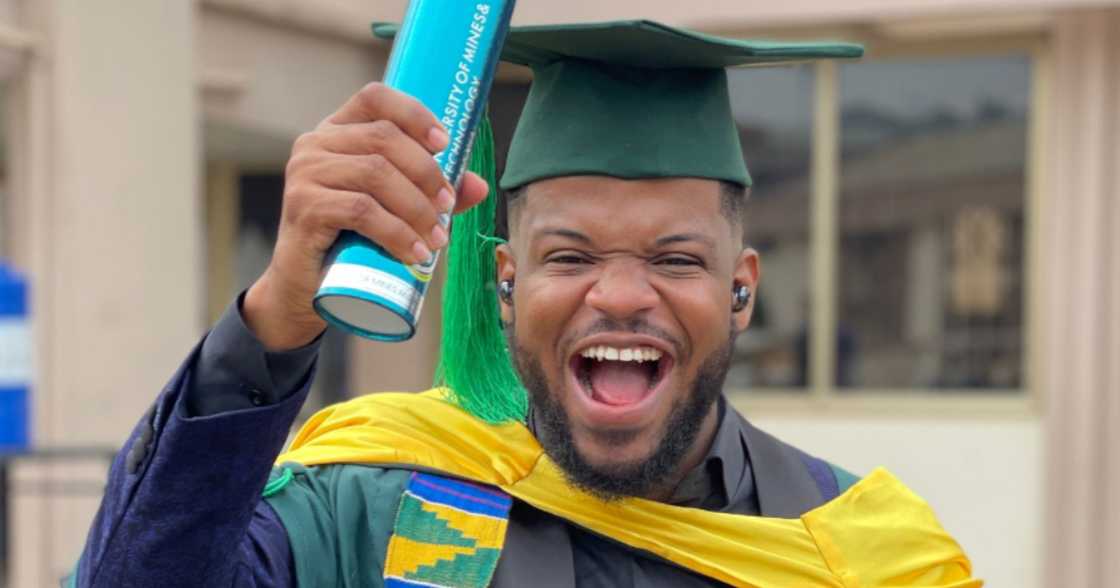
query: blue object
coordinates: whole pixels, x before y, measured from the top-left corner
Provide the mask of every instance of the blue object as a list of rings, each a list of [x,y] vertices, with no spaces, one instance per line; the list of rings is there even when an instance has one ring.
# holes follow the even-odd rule
[[[492,0],[477,3],[458,0],[412,0],[388,63],[384,83],[418,99],[439,118],[451,137],[449,146],[434,157],[450,183],[457,186],[468,159],[468,152],[485,105],[516,0]],[[314,300],[315,308],[327,321],[359,336],[382,341],[404,341],[414,336],[426,289],[434,273],[438,253],[425,263],[410,266],[402,264],[382,248],[354,232],[345,232],[327,255],[327,273]],[[450,216],[444,213],[439,221],[447,228],[450,223]]]
[[[10,453],[23,452],[29,449],[29,393],[31,382],[31,345],[27,306],[27,281],[0,261],[0,453]]]

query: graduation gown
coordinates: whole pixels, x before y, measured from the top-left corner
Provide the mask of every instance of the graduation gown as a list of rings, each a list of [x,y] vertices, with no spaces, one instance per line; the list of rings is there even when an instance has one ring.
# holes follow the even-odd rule
[[[112,466],[104,498],[77,566],[65,584],[77,586],[214,586],[263,587],[296,585],[299,550],[277,512],[261,494],[310,386],[308,376],[294,393],[270,403],[199,416],[187,407],[192,378],[208,378],[211,374],[195,374],[201,351],[196,347],[134,429]],[[712,586],[720,583],[590,532],[517,500],[512,508],[504,547],[493,580],[493,586]],[[725,500],[699,506],[731,512],[793,518],[825,502],[841,489],[828,466],[756,429],[732,410],[724,414],[713,450],[721,459],[735,446],[742,450],[741,474],[750,472],[749,490],[732,487],[743,478],[727,474],[691,499],[703,502],[722,492]],[[333,471],[348,483],[363,485],[383,501],[380,507],[371,501],[363,511],[382,537],[386,536],[398,498],[402,471],[351,465],[307,468],[324,476]],[[337,585],[377,587],[384,550],[350,550],[341,551],[337,560],[320,563],[338,571]],[[338,524],[324,533],[347,534],[347,519],[340,515]],[[257,390],[242,382],[237,392],[256,401]],[[399,491],[377,493],[382,481]],[[329,489],[324,488],[318,499],[330,498]],[[702,467],[711,467],[712,454]]]
[[[261,493],[308,390],[308,383],[281,403],[203,417],[187,417],[183,395],[199,352],[194,351],[137,425],[113,464],[102,504],[92,525],[75,575],[66,583],[81,586],[295,586],[294,562],[284,527]],[[576,586],[577,573],[572,546],[573,536],[585,552],[602,540],[572,527],[562,520],[519,503],[513,510],[505,546],[494,579],[494,586]],[[726,422],[738,425],[735,434],[748,449],[760,515],[794,517],[824,502],[820,489],[798,451],[761,432],[732,412]],[[678,569],[617,545],[619,553],[629,553],[626,566],[610,566],[634,578],[635,586],[664,585],[656,580],[688,578],[694,586],[720,585],[686,571],[683,575],[652,572],[654,579],[646,581],[650,567]],[[581,585],[608,585],[596,571],[601,566],[581,566]]]

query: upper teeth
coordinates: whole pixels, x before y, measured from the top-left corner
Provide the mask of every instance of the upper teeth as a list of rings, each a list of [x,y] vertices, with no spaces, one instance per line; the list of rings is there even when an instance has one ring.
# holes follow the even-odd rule
[[[651,347],[619,348],[601,345],[584,349],[581,353],[581,357],[600,360],[623,361],[634,361],[639,362],[659,360],[662,356],[662,351]]]

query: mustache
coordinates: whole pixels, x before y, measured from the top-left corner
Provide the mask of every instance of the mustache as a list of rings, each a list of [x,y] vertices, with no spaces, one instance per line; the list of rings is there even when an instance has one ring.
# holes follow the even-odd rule
[[[573,343],[585,338],[602,333],[626,333],[650,336],[662,340],[673,349],[677,357],[681,357],[683,353],[683,344],[669,332],[648,322],[640,317],[625,321],[619,321],[607,318],[601,318],[585,328],[566,337],[561,346],[564,349],[570,348]]]

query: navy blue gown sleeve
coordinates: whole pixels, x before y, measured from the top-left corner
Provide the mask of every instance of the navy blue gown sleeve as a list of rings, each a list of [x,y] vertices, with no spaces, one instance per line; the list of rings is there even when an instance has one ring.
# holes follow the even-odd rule
[[[105,494],[70,585],[85,587],[278,587],[295,585],[294,566],[286,532],[274,511],[260,497],[276,455],[281,451],[311,384],[316,343],[291,357],[280,357],[280,367],[266,364],[269,381],[261,381],[261,372],[244,367],[260,358],[271,359],[260,344],[247,345],[244,337],[252,338],[240,318],[236,303],[185,361],[134,430],[112,464]],[[295,384],[274,382],[303,369]]]

